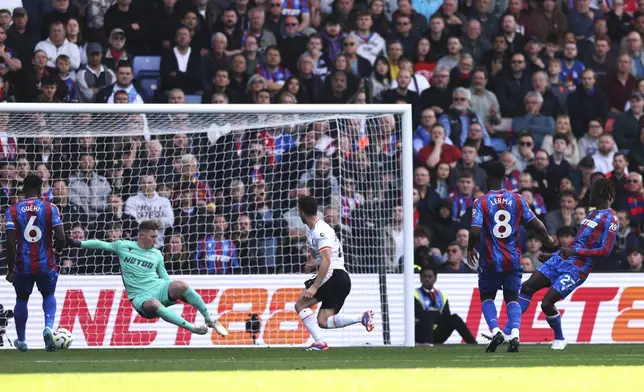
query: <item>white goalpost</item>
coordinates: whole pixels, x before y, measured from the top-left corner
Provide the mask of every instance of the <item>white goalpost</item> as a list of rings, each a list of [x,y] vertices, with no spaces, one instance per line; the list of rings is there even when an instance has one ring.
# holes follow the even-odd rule
[[[166,267],[172,278],[186,281],[199,292],[210,309],[231,332],[227,339],[214,335],[194,336],[162,321],[142,319],[133,309],[123,291],[117,257],[100,251],[67,250],[57,259],[60,268],[56,296],[58,305],[55,325],[72,330],[75,348],[202,347],[251,346],[289,347],[304,346],[312,342],[293,308],[305,280],[313,275],[303,272],[308,258],[306,232],[294,206],[299,195],[314,195],[320,206],[319,213],[336,231],[342,242],[346,267],[352,279],[352,291],[340,313],[374,310],[376,330],[368,333],[358,326],[323,331],[330,346],[414,346],[414,289],[419,283],[414,273],[413,136],[411,105],[190,105],[40,104],[0,103],[0,205],[3,215],[9,206],[22,199],[21,181],[29,172],[39,175],[45,182],[42,197],[60,206],[67,234],[76,239],[135,239],[137,223],[149,219],[158,220],[162,228],[157,244],[166,259]],[[35,290],[30,299],[26,341],[35,348],[42,344],[43,318],[39,293]],[[12,286],[3,279],[0,283],[0,305],[11,310],[16,300]],[[191,323],[202,317],[193,309],[180,303],[172,308]],[[8,348],[7,339],[16,338],[10,327],[0,348]],[[6,275],[6,260],[0,258],[0,277]]]

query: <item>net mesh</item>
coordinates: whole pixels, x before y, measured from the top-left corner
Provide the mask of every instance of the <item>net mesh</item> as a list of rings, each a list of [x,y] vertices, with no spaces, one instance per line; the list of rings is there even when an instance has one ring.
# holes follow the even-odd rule
[[[160,221],[162,229],[156,247],[163,252],[170,275],[243,275],[235,279],[253,290],[253,281],[243,277],[263,275],[268,282],[280,275],[302,273],[308,258],[305,227],[297,214],[296,201],[299,195],[312,195],[319,201],[321,217],[334,228],[342,240],[346,267],[351,274],[402,273],[402,190],[401,121],[398,115],[206,114],[0,113],[0,137],[2,160],[0,201],[3,211],[22,198],[20,180],[33,171],[45,181],[43,197],[60,207],[66,232],[74,239],[98,239],[108,241],[137,238],[137,223],[151,218]],[[61,276],[119,275],[118,257],[101,251],[69,249],[58,259]],[[262,310],[252,292],[246,291],[236,297],[246,297],[248,305],[227,327],[241,331],[238,338],[248,342],[248,315],[257,313],[262,320],[259,341],[267,340],[270,314],[287,308],[292,313],[293,297],[276,308],[270,295],[271,305]],[[351,295],[359,299],[348,305],[348,313],[360,308],[360,296],[375,296],[376,312],[385,311],[387,299],[382,290],[386,283],[376,278],[373,288],[354,288]],[[94,320],[101,311],[114,312],[101,303],[100,291],[71,303],[89,307],[89,320]],[[62,310],[60,325],[73,330],[83,316]],[[215,293],[213,313],[225,313],[237,308]],[[291,313],[292,334],[302,334],[302,327]],[[68,289],[59,300],[65,308],[70,293]],[[84,340],[89,344],[93,333],[83,329]],[[122,343],[135,344],[138,338],[120,338]],[[4,257],[0,273],[7,271]]]

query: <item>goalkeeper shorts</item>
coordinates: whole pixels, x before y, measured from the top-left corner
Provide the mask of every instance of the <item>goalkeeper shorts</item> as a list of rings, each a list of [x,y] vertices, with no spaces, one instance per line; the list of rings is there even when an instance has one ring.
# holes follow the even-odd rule
[[[154,299],[159,301],[163,305],[167,307],[176,304],[177,302],[171,299],[169,293],[169,287],[172,281],[160,280],[153,285],[140,291],[129,298],[133,306],[139,315],[147,319],[155,318],[158,316],[149,314],[143,309],[143,305],[146,301]]]

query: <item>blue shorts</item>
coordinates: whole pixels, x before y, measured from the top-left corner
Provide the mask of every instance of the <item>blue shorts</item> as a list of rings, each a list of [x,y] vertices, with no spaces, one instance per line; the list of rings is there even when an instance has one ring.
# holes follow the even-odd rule
[[[567,297],[573,290],[582,285],[586,279],[585,275],[582,279],[582,274],[580,269],[574,265],[562,259],[559,254],[555,254],[541,266],[537,270],[545,276],[551,282],[551,287],[558,291],[561,295],[562,299]]]
[[[496,294],[497,291],[503,289],[504,294],[514,294],[518,295],[520,291],[522,278],[522,271],[520,270],[502,271],[504,272],[489,271],[483,268],[479,268],[478,283],[480,292],[484,294]]]
[[[44,298],[55,293],[58,276],[58,272],[55,270],[32,274],[14,274],[13,284],[16,294],[17,299],[22,300],[28,300],[33,290],[34,283]]]

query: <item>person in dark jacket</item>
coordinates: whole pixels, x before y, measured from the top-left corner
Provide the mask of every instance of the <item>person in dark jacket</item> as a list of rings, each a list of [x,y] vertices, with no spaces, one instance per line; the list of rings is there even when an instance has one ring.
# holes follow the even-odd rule
[[[634,92],[630,97],[630,109],[620,114],[616,117],[613,129],[618,131],[613,132],[618,148],[623,149],[630,149],[639,143],[640,129],[641,120],[644,113],[644,95],[639,92]]]
[[[606,96],[596,83],[595,73],[590,69],[586,69],[582,73],[581,77],[582,81],[573,93],[569,95],[567,102],[567,108],[571,123],[574,136],[580,138],[585,135],[590,120],[600,118],[605,121],[607,117],[609,108],[608,100]]]
[[[443,344],[452,334],[455,329],[468,345],[477,343],[472,334],[460,316],[451,313],[448,301],[447,296],[440,291],[434,288],[437,276],[437,269],[432,266],[425,268],[420,272],[421,287],[414,290],[415,304],[415,339],[417,345]]]
[[[511,56],[510,69],[498,77],[496,84],[496,93],[499,103],[501,112],[506,117],[516,117],[525,114],[524,99],[525,95],[532,89],[531,76],[526,69],[526,63],[525,56],[521,53],[515,53]]]
[[[187,27],[182,27],[177,30],[175,38],[176,45],[172,50],[168,51],[162,56],[160,68],[162,91],[168,91],[174,88],[179,88],[189,95],[204,90],[204,71],[203,62],[200,53],[190,47],[191,37]],[[187,56],[187,63],[182,70],[180,58]]]

